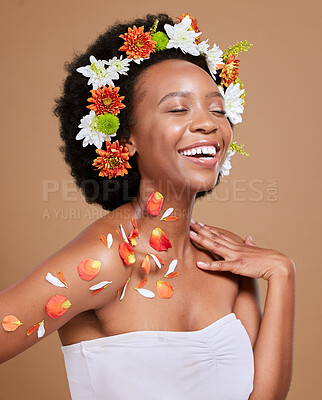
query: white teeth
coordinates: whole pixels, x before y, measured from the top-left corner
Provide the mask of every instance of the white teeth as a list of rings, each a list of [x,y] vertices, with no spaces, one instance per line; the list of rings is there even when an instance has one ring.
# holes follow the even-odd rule
[[[216,154],[216,150],[215,146],[199,146],[201,147],[197,147],[190,150],[185,150],[180,152],[180,154],[187,156],[193,156],[197,154],[208,154],[213,156]]]

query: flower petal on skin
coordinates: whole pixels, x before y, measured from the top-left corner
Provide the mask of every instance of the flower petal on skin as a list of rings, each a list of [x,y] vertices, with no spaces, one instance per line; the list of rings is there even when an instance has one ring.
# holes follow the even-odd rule
[[[131,220],[132,224],[135,230],[136,229],[138,232],[138,226],[136,221],[134,217],[132,217]]]
[[[150,243],[151,247],[155,249],[157,251],[166,251],[167,249],[172,247],[170,242],[168,238],[164,232],[160,228],[156,228],[152,231],[151,235],[149,243]]]
[[[153,258],[155,262],[159,269],[160,267],[161,269],[161,262],[159,258],[155,255],[151,253],[148,253],[148,255],[149,255]],[[163,261],[162,258],[161,260]]]
[[[64,284],[66,288],[68,288],[66,279],[65,278],[62,272],[59,270],[57,273],[57,275],[60,281]]]
[[[151,291],[147,289],[134,288],[136,289],[134,290],[136,290],[143,296],[147,298],[154,298],[155,296],[155,294]]]
[[[144,287],[147,282],[148,278],[143,278],[145,279],[142,279],[136,287],[137,289],[140,288]]]
[[[173,278],[179,275],[179,273],[177,272],[173,272],[167,275],[165,275],[165,278]]]
[[[91,287],[90,286],[90,290],[94,290],[94,292],[90,294],[93,295],[94,295],[98,293],[108,286],[109,286],[110,283],[112,283],[112,281],[103,281],[99,283]]]
[[[129,241],[126,235],[123,227],[121,223],[120,226],[122,237],[126,243],[129,243]]]
[[[133,247],[137,244],[136,240],[136,237],[140,236],[139,235],[139,233],[137,229],[133,229],[128,237],[128,239],[130,243]]]
[[[123,237],[120,231],[116,230],[115,231],[121,238],[123,241]]]
[[[145,274],[149,274],[150,270],[150,266],[149,255],[146,255],[146,256],[143,261],[142,260],[141,266],[144,270],[147,273]]]
[[[77,266],[79,275],[83,280],[88,281],[93,279],[97,276],[100,271],[101,267],[101,262],[97,260],[89,259],[85,259],[81,261],[81,263]]]
[[[119,254],[121,258],[126,265],[129,265],[134,263],[136,259],[135,258],[134,250],[133,246],[129,243],[121,242],[119,245]]]
[[[167,217],[166,217],[162,220],[167,221],[176,221],[180,218],[176,216],[169,216]]]
[[[174,209],[175,208],[171,207],[167,209],[164,213],[160,219],[161,220],[162,220],[170,215],[174,210]]]
[[[38,338],[40,338],[44,336],[45,332],[44,320],[43,319],[40,323],[39,328],[38,326],[37,334]]]
[[[44,320],[36,324],[30,328],[29,329],[27,332],[27,336],[29,336],[37,330],[40,326]]]
[[[50,273],[47,273],[46,278],[47,281],[53,285],[59,287],[66,287],[64,288],[68,287],[59,279],[55,277]]]
[[[179,260],[175,259],[173,260],[172,260],[169,266],[167,273],[166,272],[165,277],[169,277],[167,276],[172,273],[175,269],[177,265],[178,261]]]
[[[58,318],[65,314],[65,313],[70,306],[71,306],[71,302],[65,297],[60,295],[55,295],[50,298],[47,302],[45,307],[47,315],[51,318]]]
[[[147,209],[148,213],[154,216],[157,216],[161,210],[163,203],[164,199],[163,195],[159,192],[158,191],[154,191],[150,196],[147,201]]]
[[[8,332],[12,332],[16,330],[19,326],[23,324],[24,323],[20,322],[18,318],[13,315],[8,315],[4,317],[2,321],[2,326],[4,330]]]
[[[111,233],[109,233],[106,237],[103,235],[102,234],[100,238],[104,245],[109,249],[110,249],[113,243],[113,238]]]
[[[157,291],[160,297],[162,298],[166,298],[166,299],[171,297],[173,293],[173,289],[171,285],[167,282],[166,282],[159,280],[157,282]]]
[[[129,277],[126,282],[121,289],[118,290],[118,291],[122,289],[122,294],[121,292],[120,300],[122,300],[125,294],[126,289],[128,284],[130,280],[130,277]]]

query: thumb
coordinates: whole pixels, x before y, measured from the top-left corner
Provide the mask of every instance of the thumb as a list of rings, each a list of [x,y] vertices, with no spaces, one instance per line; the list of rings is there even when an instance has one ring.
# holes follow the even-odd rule
[[[245,244],[253,246],[257,246],[256,245],[253,241],[251,235],[247,235],[245,239]]]

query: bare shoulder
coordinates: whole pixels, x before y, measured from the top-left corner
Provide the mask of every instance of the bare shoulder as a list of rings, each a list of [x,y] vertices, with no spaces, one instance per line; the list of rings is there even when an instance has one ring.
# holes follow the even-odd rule
[[[0,362],[8,359],[23,351],[51,333],[59,329],[69,321],[79,314],[91,310],[99,309],[113,300],[126,281],[131,272],[131,266],[126,266],[119,257],[118,248],[122,240],[115,232],[116,219],[108,219],[102,218],[88,227],[62,248],[35,267],[31,272],[9,288],[0,293],[0,320],[8,321],[8,326],[0,331],[0,340],[2,344],[0,352]],[[108,249],[101,239],[102,235],[106,236],[108,233],[112,233],[113,245]],[[20,325],[16,325],[12,320],[12,315],[20,321]]]

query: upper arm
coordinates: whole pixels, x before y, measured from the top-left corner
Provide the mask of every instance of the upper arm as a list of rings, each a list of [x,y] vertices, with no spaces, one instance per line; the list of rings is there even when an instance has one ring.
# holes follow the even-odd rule
[[[248,334],[253,348],[254,348],[258,334],[261,322],[263,311],[262,313],[259,285],[258,280],[256,279],[244,276],[240,276],[239,285],[239,289],[233,310],[237,318],[240,319]],[[234,233],[221,228],[217,228],[228,236],[240,243],[244,243],[244,241],[241,237]]]
[[[10,315],[17,317],[22,324],[14,331],[7,331],[0,326],[0,340],[1,344],[0,357],[0,362],[4,362],[28,348],[39,340],[37,331],[27,336],[27,331],[35,325],[43,321],[46,336],[58,329],[75,316],[84,311],[92,309],[97,309],[108,303],[125,283],[130,273],[129,267],[123,265],[118,254],[118,243],[114,242],[110,250],[100,241],[100,234],[107,235],[108,231],[95,234],[87,229],[70,243],[44,261],[26,276],[0,294],[0,321],[3,321],[4,317]],[[99,260],[97,274],[93,279],[85,280],[80,277],[77,266],[85,259]],[[68,287],[57,287],[45,280],[47,273],[51,273],[56,278],[58,270],[63,273]],[[102,281],[112,282],[105,288],[94,296],[90,287]],[[51,313],[48,307],[51,303]],[[66,301],[62,307],[62,301]]]

